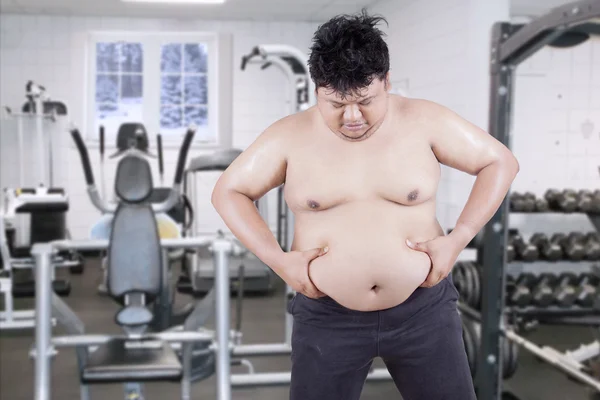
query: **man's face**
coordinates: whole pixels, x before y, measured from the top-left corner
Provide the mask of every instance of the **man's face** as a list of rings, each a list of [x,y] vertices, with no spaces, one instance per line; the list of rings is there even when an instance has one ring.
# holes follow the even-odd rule
[[[370,136],[380,125],[387,111],[388,89],[387,80],[376,79],[368,87],[360,90],[358,94],[343,98],[338,93],[327,88],[317,88],[317,105],[328,127],[339,136],[352,141],[360,141]]]

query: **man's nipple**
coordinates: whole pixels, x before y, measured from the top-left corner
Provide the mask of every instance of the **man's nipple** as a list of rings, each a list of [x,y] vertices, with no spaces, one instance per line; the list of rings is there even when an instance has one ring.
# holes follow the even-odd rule
[[[320,208],[320,207],[319,203],[313,200],[307,200],[307,204],[310,209],[316,209]]]

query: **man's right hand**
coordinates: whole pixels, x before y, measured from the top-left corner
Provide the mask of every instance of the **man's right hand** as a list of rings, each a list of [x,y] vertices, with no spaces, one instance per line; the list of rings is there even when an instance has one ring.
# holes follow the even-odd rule
[[[326,295],[318,290],[311,280],[308,273],[310,263],[315,259],[328,253],[328,247],[323,248],[319,248],[302,251],[291,251],[284,254],[279,263],[278,274],[293,290],[306,296],[315,299]]]

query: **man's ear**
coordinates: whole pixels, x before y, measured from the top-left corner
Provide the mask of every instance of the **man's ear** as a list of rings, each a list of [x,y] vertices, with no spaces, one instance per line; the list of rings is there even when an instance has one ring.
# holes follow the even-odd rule
[[[389,70],[386,74],[385,79],[385,90],[389,92],[392,88],[392,86],[390,78],[390,73]]]

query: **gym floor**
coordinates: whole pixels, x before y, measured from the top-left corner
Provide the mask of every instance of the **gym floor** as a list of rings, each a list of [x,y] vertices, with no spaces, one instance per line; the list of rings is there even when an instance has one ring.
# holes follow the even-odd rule
[[[504,388],[510,391],[522,400],[564,400],[587,399],[587,390],[550,366],[540,362],[529,353],[521,351],[517,374],[504,384]],[[0,335],[0,398],[8,400],[33,400],[34,365],[28,354],[33,341],[33,331],[2,331]],[[118,333],[119,329],[112,323],[117,306],[109,299],[97,294],[96,290],[100,277],[99,263],[94,258],[87,262],[84,275],[69,276],[72,284],[72,294],[66,299],[68,303],[84,322],[89,333]],[[283,287],[271,297],[249,297],[244,300],[242,329],[245,344],[279,342],[283,340],[284,328]],[[52,394],[54,399],[65,400],[79,400],[79,389],[75,353],[73,349],[63,349],[53,361]],[[590,328],[568,327],[543,327],[528,335],[529,339],[541,345],[550,345],[560,350],[573,349],[581,343],[586,343],[594,339],[594,333]],[[232,400],[282,400],[288,398],[288,386],[232,390]],[[402,399],[392,381],[366,383],[360,400]],[[250,359],[257,372],[270,372],[289,371],[290,365],[289,356]],[[179,385],[170,384],[151,384],[146,386],[146,400],[179,398]],[[214,377],[195,384],[192,391],[192,399],[216,399],[215,381]],[[122,399],[122,385],[104,385],[91,388],[91,399]],[[16,304],[21,307],[31,305],[31,300],[21,300]],[[246,372],[240,367],[233,367],[232,373]],[[382,367],[380,360],[376,360],[375,367]],[[54,331],[60,335],[60,327]]]

